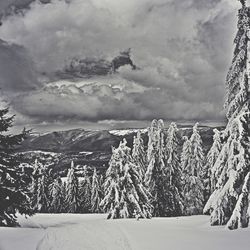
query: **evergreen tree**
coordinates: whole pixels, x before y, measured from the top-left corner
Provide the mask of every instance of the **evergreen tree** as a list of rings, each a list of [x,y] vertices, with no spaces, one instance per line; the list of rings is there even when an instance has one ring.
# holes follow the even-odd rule
[[[37,190],[38,191],[34,190],[36,192],[32,194],[36,196],[37,197],[33,199],[36,201],[34,208],[34,209],[36,212],[45,213],[49,212],[50,202],[50,198],[49,187],[51,183],[51,179],[50,174],[51,176],[51,171],[47,165],[43,165],[42,163],[38,163],[38,161],[36,161],[36,163],[35,167],[39,168],[37,169],[38,173],[36,178],[37,184]]]
[[[87,167],[85,166],[84,165],[83,175],[80,180],[79,191],[80,207],[81,209],[79,210],[83,213],[87,213],[91,212],[91,181],[89,176],[88,175]]]
[[[109,167],[106,173],[106,177],[104,185],[105,193],[104,199],[102,200],[100,205],[104,210],[108,212],[108,219],[139,217],[146,218],[150,218],[151,216],[150,212],[151,208],[149,201],[149,195],[146,189],[143,185],[142,178],[139,167],[134,164],[131,157],[130,152],[130,148],[126,145],[127,143],[125,139],[120,144],[118,148],[112,150],[112,155],[111,159],[109,163]]]
[[[249,220],[249,211],[246,209],[249,209],[249,203],[250,183],[250,172],[248,172],[244,180],[244,183],[242,189],[241,194],[240,194],[234,209],[231,217],[227,224],[228,228],[230,229],[234,229],[239,227],[243,228],[248,226]]]
[[[101,195],[99,181],[98,176],[95,168],[92,177],[91,194],[91,212],[94,213],[99,213],[101,211],[100,207]]]
[[[166,192],[165,192],[167,204],[166,205],[166,213],[165,211],[166,216],[178,216],[182,214],[183,204],[182,206],[181,191],[181,170],[180,159],[178,151],[179,143],[178,135],[178,131],[177,127],[175,123],[171,123],[168,130],[165,149],[166,155],[165,166],[166,166],[165,170],[166,178],[165,188]]]
[[[33,169],[32,178],[32,182],[30,190],[31,194],[31,203],[32,207],[35,212],[45,213],[49,212],[50,202],[50,192],[49,187],[53,180],[51,176],[51,170],[48,165],[44,165],[36,159],[35,162]]]
[[[166,192],[165,188],[166,178],[165,170],[164,155],[165,154],[164,149],[164,134],[163,132],[164,124],[162,120],[156,121],[158,120],[153,120],[151,126],[148,131],[148,138],[149,136],[147,156],[148,165],[144,180],[152,196],[152,200],[151,202],[153,206],[153,216],[166,216],[166,203],[167,205],[166,199],[167,199],[165,194]]]
[[[8,109],[0,109],[0,226],[13,226],[18,224],[15,216],[17,212],[24,214],[31,215],[32,211],[30,207],[30,199],[28,189],[28,185],[30,180],[30,176],[20,167],[20,163],[18,157],[14,155],[13,151],[14,147],[18,146],[25,138],[28,132],[24,130],[21,134],[15,135],[8,133],[9,128],[11,127],[13,122],[14,116],[8,116]]]
[[[50,190],[51,202],[49,210],[52,213],[60,213],[64,211],[65,201],[65,194],[62,192],[66,191],[64,190],[62,181],[60,177],[57,177],[50,186]]]
[[[76,175],[75,174],[75,169],[73,161],[72,160],[70,169],[68,170],[66,186],[66,196],[67,212],[71,213],[75,213],[79,212],[79,196],[78,179]]]
[[[218,175],[218,180],[216,184],[216,188],[210,197],[204,209],[204,213],[211,211],[211,225],[222,225],[227,224],[228,229],[235,229],[239,227],[244,227],[248,226],[248,219],[247,212],[249,208],[250,201],[249,197],[249,182],[250,160],[249,150],[250,146],[249,141],[249,125],[250,121],[249,102],[249,80],[250,74],[249,51],[249,37],[250,15],[250,8],[243,5],[238,14],[238,31],[234,41],[235,45],[233,60],[226,79],[227,89],[227,94],[225,106],[227,113],[228,123],[224,133],[225,142],[215,163],[214,167]]]
[[[184,140],[181,156],[181,168],[182,172],[186,169],[191,165],[191,145],[190,141],[187,136],[183,136],[183,140]]]
[[[30,189],[31,199],[30,197],[31,202],[31,206],[34,211],[36,210],[37,200],[38,187],[39,171],[42,167],[41,162],[40,164],[36,158],[34,165],[31,167],[33,167],[32,176],[31,175],[32,180]]]
[[[249,154],[248,150],[249,144],[249,137],[248,128],[245,117],[249,114],[243,114],[233,120],[230,125],[229,135],[226,142],[223,146],[214,167],[219,175],[215,190],[210,197],[204,209],[204,213],[211,212],[211,225],[222,225],[227,224],[227,228],[234,229],[240,226],[245,226],[249,223],[247,221],[240,223],[234,216],[238,214],[239,207],[246,211],[249,206],[246,201],[244,206],[238,206],[236,201],[240,202],[240,196],[245,192],[243,187],[249,185],[245,182],[249,181],[245,177],[249,171]],[[246,220],[246,215],[239,219],[239,221]],[[229,224],[234,221],[233,225]]]
[[[101,202],[103,199],[105,194],[105,190],[103,189],[105,189],[104,184],[105,184],[105,180],[104,175],[100,174],[98,177],[98,180],[100,188],[99,191],[100,191],[99,193]],[[101,211],[103,212],[102,208]]]
[[[134,137],[133,144],[132,156],[134,164],[140,167],[142,174],[144,174],[147,168],[146,152],[145,151],[143,139],[142,139],[140,131],[138,131],[136,136]]]
[[[189,215],[199,214],[202,212],[204,199],[203,190],[204,188],[202,180],[204,164],[204,156],[202,146],[202,141],[198,131],[198,126],[197,122],[193,128],[193,133],[191,136],[190,141],[187,140],[184,144],[184,149],[186,152],[182,154],[187,154],[185,155],[189,157],[186,160],[183,156],[183,163],[182,161],[183,167],[183,186],[184,208],[184,214]]]
[[[206,164],[208,176],[208,180],[206,184],[208,191],[210,195],[215,189],[217,181],[217,169],[215,168],[214,167],[217,159],[221,150],[222,146],[220,135],[220,132],[216,129],[213,130],[214,134],[213,139],[213,143],[207,155],[207,161],[206,159],[207,164]]]
[[[61,190],[62,196],[62,200],[64,205],[61,210],[62,213],[67,212],[67,203],[66,194],[67,194],[66,190],[66,186],[67,186],[66,182],[62,182],[61,188],[62,192]]]
[[[48,212],[49,208],[49,199],[47,190],[47,186],[46,177],[43,175],[41,175],[38,180],[37,197],[37,203],[35,209],[35,211],[42,213]]]

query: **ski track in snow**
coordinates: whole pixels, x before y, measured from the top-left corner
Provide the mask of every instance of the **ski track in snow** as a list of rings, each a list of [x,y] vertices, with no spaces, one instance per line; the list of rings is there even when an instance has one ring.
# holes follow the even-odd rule
[[[18,218],[23,229],[28,229],[32,228],[37,229],[43,229],[43,235],[37,244],[35,250],[100,250],[130,250],[132,249],[125,234],[119,224],[112,223],[112,221],[107,220],[105,214],[97,215],[83,214],[85,215],[77,214],[39,214],[32,217],[27,220],[22,217]],[[11,248],[6,248],[3,250],[8,250]]]
[[[85,250],[83,249],[90,250],[132,250],[127,239],[125,235],[119,227],[105,221],[95,220],[90,220],[78,225],[67,225],[64,227],[59,228],[55,228],[49,227],[46,231],[45,235],[42,239],[38,244],[36,250]]]
[[[105,214],[38,214],[27,219],[23,217],[18,218],[22,228],[0,228],[0,250],[249,250],[250,240],[250,228],[231,231],[227,230],[222,226],[211,227],[209,224],[209,216],[201,216],[162,218],[144,219],[137,220],[133,219],[127,219],[107,220]]]

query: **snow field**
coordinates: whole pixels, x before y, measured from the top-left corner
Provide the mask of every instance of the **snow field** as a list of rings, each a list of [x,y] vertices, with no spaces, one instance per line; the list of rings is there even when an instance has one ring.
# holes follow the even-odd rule
[[[249,250],[250,242],[250,228],[233,231],[227,230],[222,226],[213,227],[209,226],[209,216],[198,216],[182,217],[164,218],[142,219],[138,221],[134,219],[128,219],[106,220],[106,215],[88,214],[39,214],[27,219],[19,217],[21,228],[0,228],[0,249],[3,250],[90,250]]]

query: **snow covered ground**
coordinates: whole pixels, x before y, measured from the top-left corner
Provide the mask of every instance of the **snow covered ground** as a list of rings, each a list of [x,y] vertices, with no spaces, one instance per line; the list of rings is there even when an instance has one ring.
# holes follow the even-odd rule
[[[150,220],[141,220],[137,221],[133,219],[107,220],[105,215],[93,215],[59,214],[55,215],[47,214],[40,214],[27,219],[19,217],[21,228],[0,228],[0,250],[86,250],[169,250],[231,250],[249,250],[250,242],[250,229],[242,229],[234,231],[227,230],[222,227],[209,227],[209,216],[200,216],[169,218],[154,218]]]

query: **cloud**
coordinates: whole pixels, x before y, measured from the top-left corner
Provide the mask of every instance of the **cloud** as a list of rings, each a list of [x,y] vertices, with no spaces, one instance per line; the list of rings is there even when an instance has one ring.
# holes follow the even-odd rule
[[[107,84],[110,89],[109,95],[103,96],[96,92],[89,94],[85,93],[64,97],[59,94],[42,89],[21,95],[12,102],[13,106],[21,113],[37,119],[46,120],[56,119],[58,120],[71,119],[100,121],[104,119],[141,120],[161,117],[165,119],[223,119],[224,79],[231,59],[233,37],[236,30],[236,13],[240,5],[237,1],[225,0],[144,0],[140,1],[128,0],[88,0],[84,1],[76,0],[66,1],[54,0],[45,5],[37,1],[30,4],[29,8],[18,14],[9,15],[3,19],[3,24],[0,28],[0,36],[4,40],[18,44],[23,47],[29,52],[35,65],[40,72],[53,72],[63,67],[66,61],[75,56],[80,57],[98,57],[110,59],[117,55],[117,51],[132,47],[132,61],[142,69],[133,71],[128,67],[119,68],[119,76],[125,81],[135,84],[139,90],[135,93],[129,93],[126,89],[122,89],[117,93]],[[32,87],[32,84],[22,84],[18,86]],[[38,82],[31,80],[36,85],[40,87]]]
[[[33,90],[39,86],[39,81],[38,83],[36,72],[31,59],[28,54],[26,50],[22,47],[18,45],[8,43],[0,40],[0,87],[4,92],[8,92],[15,93],[21,91]]]
[[[31,4],[29,9],[22,14],[9,16],[3,21],[3,25],[0,30],[0,35],[3,39],[17,43],[22,45],[31,51],[35,61],[43,72],[61,68],[67,58],[80,55],[89,56],[104,54],[107,56],[111,56],[121,49],[132,47],[138,57],[144,59],[145,52],[153,57],[163,55],[170,59],[177,59],[184,51],[175,51],[171,50],[171,41],[174,39],[185,39],[187,43],[193,40],[197,33],[196,24],[204,19],[209,19],[213,12],[218,6],[211,3],[219,1],[210,1],[209,5],[202,1],[203,5],[197,1],[179,1],[159,0],[151,1],[147,0],[139,1],[89,0],[85,1],[73,0],[68,3],[64,1],[55,0],[51,3],[44,5],[37,1]],[[220,8],[228,8],[229,4],[223,0],[225,6],[220,6]]]
[[[41,90],[22,94],[13,100],[12,105],[18,112],[31,118],[38,122],[48,121],[53,122],[63,121],[67,123],[69,121],[90,121],[115,120],[150,120],[161,117],[170,120],[189,120],[196,119],[201,120],[214,119],[216,113],[216,118],[221,118],[220,108],[212,103],[206,102],[190,102],[186,100],[177,99],[167,90],[147,88],[142,91],[138,91],[132,92],[128,90],[104,84],[99,86],[94,83],[79,87],[72,85],[61,85],[56,87],[52,85]]]
[[[24,9],[28,9],[30,4],[31,3],[37,0],[5,0],[4,1],[0,1],[0,18],[1,16],[1,15],[5,15],[5,16],[22,10]],[[49,0],[38,0],[39,1],[42,3],[48,3],[51,1]]]

